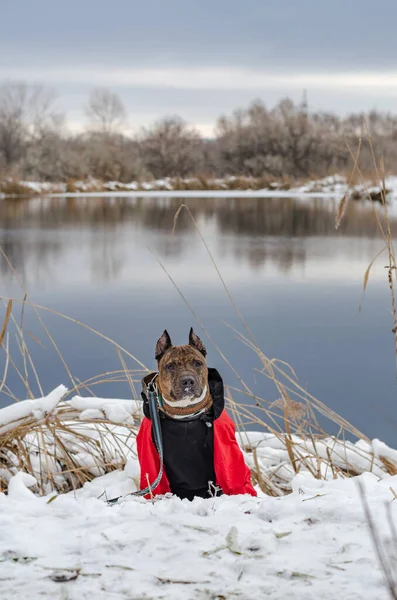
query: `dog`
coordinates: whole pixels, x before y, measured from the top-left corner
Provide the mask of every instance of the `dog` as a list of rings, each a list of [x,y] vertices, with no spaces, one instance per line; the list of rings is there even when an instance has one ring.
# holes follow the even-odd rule
[[[137,449],[141,472],[140,481],[141,489],[147,488],[148,484],[155,481],[160,469],[160,458],[153,439],[147,388],[150,383],[154,383],[156,387],[163,447],[164,471],[159,484],[150,492],[153,496],[171,493],[182,499],[192,500],[196,497],[207,498],[222,494],[230,495],[243,494],[257,495],[251,483],[250,472],[236,439],[234,425],[224,407],[224,391],[222,378],[216,369],[208,368],[206,362],[206,347],[191,327],[188,345],[174,346],[166,329],[157,342],[155,352],[158,367],[158,371],[147,376],[142,380],[143,418],[137,437]]]

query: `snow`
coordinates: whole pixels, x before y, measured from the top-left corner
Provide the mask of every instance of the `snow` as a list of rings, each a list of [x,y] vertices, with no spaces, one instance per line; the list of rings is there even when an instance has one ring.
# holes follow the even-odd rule
[[[346,470],[358,474],[369,471],[378,477],[383,477],[385,473],[383,458],[387,459],[397,466],[397,451],[376,439],[371,442],[360,440],[354,443],[347,440],[343,441],[330,436],[316,441],[314,446],[312,439],[303,439],[293,435],[291,439],[294,453],[296,458],[305,457],[304,463],[299,461],[300,471],[318,473],[324,480],[331,480],[337,477],[344,479]],[[260,432],[244,432],[244,436],[238,436],[240,444],[246,451],[245,456],[246,461],[250,468],[255,468],[254,454],[248,450],[255,449],[257,462],[263,477],[273,482],[281,490],[287,491],[291,490],[291,482],[295,474],[283,437],[268,433]],[[336,473],[335,468],[343,470]],[[331,458],[333,467],[329,467]]]
[[[40,427],[42,438],[28,428],[26,448],[30,454],[31,473],[22,472],[17,460],[12,468],[0,469],[0,475],[8,484],[8,494],[0,493],[0,600],[60,598],[70,600],[101,599],[247,599],[269,597],[273,599],[309,599],[386,600],[388,596],[381,570],[376,561],[357,483],[361,481],[385,551],[396,562],[397,550],[385,504],[397,520],[397,477],[386,474],[384,459],[397,466],[397,452],[379,440],[350,442],[331,437],[315,441],[292,435],[290,440],[296,457],[305,456],[298,474],[293,469],[283,436],[262,432],[244,432],[238,439],[249,465],[254,467],[254,454],[264,481],[271,485],[276,496],[266,496],[257,485],[258,497],[240,496],[182,501],[170,494],[150,501],[130,495],[138,489],[140,472],[136,453],[135,434],[141,408],[139,401],[75,396],[68,402],[63,401],[67,388],[61,385],[44,398],[24,401],[0,410],[0,423],[9,439],[13,428],[30,422],[32,427]],[[47,421],[55,416],[64,424],[56,436],[73,455],[74,464],[85,467],[95,479],[68,493],[56,493],[46,473],[53,472],[58,490],[67,489],[68,478],[62,468],[62,456]],[[103,464],[93,454],[106,452],[105,463],[120,464],[120,436],[125,438],[124,467],[104,474]],[[93,444],[79,442],[77,435],[81,430]],[[338,468],[362,474],[350,478]],[[39,445],[43,438],[46,444],[46,457]],[[108,504],[107,500],[121,497],[117,504]]]
[[[83,397],[75,395],[67,404],[63,403],[61,407],[74,409],[80,413],[80,417],[83,421],[90,415],[95,415],[95,418],[106,419],[114,423],[134,425],[134,415],[138,416],[142,414],[142,403],[138,401],[108,398],[106,399],[94,397]],[[59,413],[57,409],[68,391],[64,385],[60,385],[45,397],[31,400],[29,399],[11,404],[0,409],[0,435],[18,427],[24,420],[31,417],[38,421],[50,416],[54,416]],[[74,412],[69,410],[68,417]]]
[[[37,420],[43,419],[47,416],[54,414],[56,407],[67,391],[66,386],[60,385],[45,397],[32,400],[27,400],[9,405],[0,410],[0,435],[18,426],[22,420],[32,416]]]
[[[375,438],[372,442],[373,451],[376,457],[382,457],[393,462],[397,463],[397,451],[393,449],[388,447],[385,443]]]
[[[91,177],[83,181],[75,181],[69,186],[62,182],[56,183],[25,181],[18,182],[33,193],[44,195],[48,198],[55,197],[76,197],[80,196],[95,197],[124,197],[135,198],[140,197],[199,198],[211,198],[215,197],[234,198],[320,198],[341,199],[346,192],[356,193],[358,199],[369,202],[368,197],[369,193],[379,194],[379,185],[375,185],[370,181],[349,187],[347,178],[338,174],[311,181],[286,189],[282,182],[274,182],[264,189],[255,189],[256,180],[248,178],[241,178],[246,189],[228,189],[235,186],[236,177],[215,178],[206,182],[207,189],[202,189],[202,181],[194,177],[178,179],[166,178],[142,182],[134,181],[127,183],[116,181],[103,182]],[[387,197],[392,209],[397,209],[397,176],[389,176],[385,178],[385,186],[389,193]],[[192,188],[188,190],[182,190],[184,186]]]
[[[75,396],[70,400],[70,405],[77,410],[81,411],[80,416],[80,420],[101,419],[105,418],[114,423],[127,424],[133,425],[135,421],[133,415],[140,412],[142,403],[137,401],[116,399],[103,399],[95,397],[89,398],[84,398],[79,396]]]
[[[35,498],[34,493],[28,489],[36,484],[36,479],[31,475],[27,473],[23,472],[19,472],[14,475],[9,482],[8,491],[8,498],[15,500],[30,500]]]
[[[0,494],[0,587],[2,600],[25,598],[65,598],[69,600],[108,599],[189,599],[228,598],[317,599],[382,600],[388,597],[381,572],[376,562],[355,479],[318,481],[306,473],[293,477],[293,494],[279,498],[240,496],[188,501],[168,496],[153,502],[129,496],[119,504],[111,506],[97,497],[100,487],[96,480],[77,492],[55,497],[37,498],[27,488],[32,481],[18,474],[11,480],[9,495]],[[360,475],[372,513],[385,545],[390,551],[390,532],[383,505],[389,503],[393,516],[397,517],[397,505],[389,488],[397,489],[397,476],[380,479],[371,474]],[[124,471],[110,474],[102,478],[102,484],[111,494],[125,493],[129,485],[129,474]]]
[[[346,178],[338,175],[332,175],[319,180],[310,181],[303,185],[298,187],[290,188],[295,193],[301,193],[305,194],[310,193],[323,192],[332,194],[335,193],[341,196],[347,191],[348,187],[347,183]]]
[[[63,183],[55,184],[47,182],[20,181],[19,183],[23,186],[31,190],[36,193],[50,193],[56,189],[58,191],[66,191],[66,185]]]

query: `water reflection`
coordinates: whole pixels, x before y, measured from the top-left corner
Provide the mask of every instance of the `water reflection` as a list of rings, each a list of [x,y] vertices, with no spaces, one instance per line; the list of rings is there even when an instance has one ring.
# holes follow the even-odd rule
[[[182,203],[187,204],[195,219],[200,219],[206,224],[214,220],[219,232],[237,235],[262,236],[266,235],[277,236],[303,237],[317,235],[335,235],[335,218],[337,203],[334,199],[311,199],[307,201],[290,198],[212,198],[189,198],[185,200],[174,198],[141,198],[83,197],[76,198],[6,199],[0,205],[0,220],[4,230],[26,227],[52,228],[74,226],[85,226],[93,229],[104,227],[110,230],[131,222],[145,229],[169,232],[172,228],[175,214]],[[342,222],[340,230],[344,235],[374,237],[378,236],[378,229],[371,205],[355,202],[351,202],[347,210],[347,217]],[[186,231],[194,228],[191,220],[186,212],[182,212],[179,217],[179,231]],[[397,231],[397,221],[394,217],[392,223]]]
[[[295,369],[303,386],[371,436],[393,441],[395,432],[392,419],[395,407],[395,361],[387,275],[381,262],[373,267],[362,314],[358,312],[365,269],[383,244],[371,206],[351,204],[339,231],[335,230],[336,201],[328,199],[313,200],[273,199],[195,199],[189,197],[186,201],[237,303],[265,354],[288,361]],[[22,200],[0,201],[0,243],[34,301],[67,314],[112,338],[149,366],[154,368],[153,345],[165,327],[178,343],[183,343],[194,318],[146,247],[161,259],[230,362],[258,395],[275,402],[278,391],[255,375],[254,368],[262,366],[223,324],[224,320],[239,329],[241,325],[232,308],[189,214],[181,212],[174,236],[170,235],[181,199],[82,197]],[[112,348],[86,331],[47,313],[43,316],[73,375],[82,381],[100,373],[120,368],[119,358]],[[41,382],[47,392],[61,382],[68,383],[64,367],[31,312],[26,308],[23,326],[44,344],[29,339]],[[0,279],[2,294],[23,297],[6,262],[0,259]],[[107,396],[129,397],[129,386],[105,384],[94,392]],[[211,365],[220,369],[228,384],[240,386],[213,348],[210,352]],[[7,383],[19,398],[25,393],[18,374],[10,367]],[[397,220],[390,221],[393,234],[397,234]],[[13,309],[19,323],[17,303]],[[0,395],[0,403],[10,401]],[[18,370],[24,373],[23,361]]]
[[[9,199],[0,203],[0,243],[17,272],[25,279],[47,280],[53,276],[61,256],[69,254],[74,248],[84,246],[90,252],[87,267],[91,279],[99,282],[117,280],[125,269],[138,242],[141,246],[149,243],[159,257],[176,261],[200,244],[193,222],[185,210],[180,213],[175,235],[170,237],[175,215],[182,201],[178,199],[160,198],[66,198],[21,200]],[[215,241],[218,256],[257,270],[270,261],[287,274],[294,266],[305,264],[307,253],[307,241],[312,238],[356,239],[361,238],[376,240],[381,236],[371,207],[356,203],[351,204],[338,232],[335,231],[336,200],[328,199],[311,200],[307,202],[283,198],[201,199],[188,198],[186,203],[205,236]],[[2,278],[10,275],[6,262],[0,261]],[[392,232],[397,233],[397,220],[392,219]],[[319,242],[317,252],[321,255],[323,243]],[[366,256],[371,247],[367,245]]]

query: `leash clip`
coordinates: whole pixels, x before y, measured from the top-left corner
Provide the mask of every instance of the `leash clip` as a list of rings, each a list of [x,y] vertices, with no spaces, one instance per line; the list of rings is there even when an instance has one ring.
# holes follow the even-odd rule
[[[161,394],[159,394],[158,389],[156,382],[158,375],[158,373],[156,373],[152,380],[148,383],[146,387],[148,396],[148,400],[151,393],[152,397],[153,400],[154,398],[155,402],[159,409],[163,409],[163,402]],[[153,393],[155,397],[153,398]]]
[[[164,468],[163,453],[163,449],[161,429],[159,418],[160,397],[158,394],[158,389],[155,381],[158,375],[157,373],[148,384],[145,384],[150,415],[152,424],[153,440],[158,453],[160,462],[158,474],[155,480],[152,482],[145,488],[126,495],[129,496],[144,496],[152,493],[154,489],[158,486],[162,478]],[[117,504],[122,497],[121,496],[107,500],[107,505],[112,505]]]

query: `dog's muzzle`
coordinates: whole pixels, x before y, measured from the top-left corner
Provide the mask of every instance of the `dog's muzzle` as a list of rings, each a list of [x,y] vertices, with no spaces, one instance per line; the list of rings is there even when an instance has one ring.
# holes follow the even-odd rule
[[[178,392],[177,397],[179,400],[187,398],[191,398],[192,400],[201,396],[202,390],[196,378],[190,373],[182,373],[179,378],[178,383]]]

